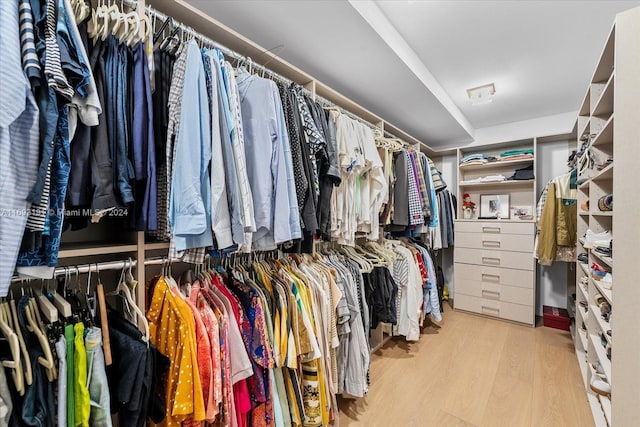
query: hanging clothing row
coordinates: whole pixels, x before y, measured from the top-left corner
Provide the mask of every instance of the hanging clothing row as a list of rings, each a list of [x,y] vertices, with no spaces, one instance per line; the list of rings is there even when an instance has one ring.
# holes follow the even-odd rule
[[[166,417],[161,424],[168,426],[206,422],[218,425],[325,426],[337,421],[338,412],[336,394],[360,398],[367,393],[369,385],[369,330],[381,323],[398,324],[397,333],[412,341],[418,340],[424,315],[430,313],[436,321],[441,320],[436,276],[430,256],[422,246],[396,241],[380,245],[372,242],[364,246],[328,248],[314,255],[292,255],[288,258],[248,261],[182,273],[177,280],[166,274],[154,278],[147,286],[150,339],[170,361],[169,375],[161,388],[166,406]]]
[[[147,418],[160,419],[164,416],[164,404],[159,404],[153,388],[170,362],[150,344],[148,326],[140,333],[135,322],[147,325],[143,312],[138,308],[132,296],[136,286],[131,270],[132,262],[122,263],[123,267],[115,292],[106,294],[98,272],[96,285],[92,284],[91,271],[99,271],[98,265],[88,267],[89,277],[81,280],[77,267],[73,278],[73,268],[66,268],[64,276],[59,278],[52,290],[46,282],[37,290],[23,282],[12,291],[21,295],[17,298],[0,303],[0,330],[5,339],[0,342],[0,425],[18,427],[32,425],[65,427],[70,426],[112,426],[112,413],[117,415],[121,425],[145,426]],[[124,313],[114,310],[114,306],[121,306]],[[108,300],[109,295],[118,298]]]
[[[9,155],[5,157],[7,178],[2,180],[2,203],[7,212],[0,217],[0,246],[3,252],[0,267],[0,294],[5,295],[15,267],[24,276],[51,278],[57,262],[62,230],[77,229],[106,215],[124,217],[129,225],[142,229],[156,229],[156,189],[152,105],[147,54],[143,40],[150,34],[138,31],[149,18],[124,13],[115,5],[109,5],[109,12],[91,10],[91,3],[81,0],[20,0],[7,2],[0,12],[2,20],[2,50],[8,52],[5,64],[11,90],[1,93],[2,123],[2,147]]]
[[[384,180],[390,189],[383,199],[383,204],[380,215],[380,224],[385,226],[385,230],[397,235],[414,235],[427,234],[431,247],[436,250],[453,246],[454,240],[453,220],[456,214],[456,198],[446,190],[447,186],[433,161],[423,153],[417,152],[411,147],[403,147],[396,144],[389,144],[387,139],[379,136],[376,140],[378,156],[382,159]]]
[[[568,173],[555,178],[546,185],[538,201],[536,212],[537,224],[537,232],[535,244],[535,253],[540,265],[551,265],[554,261],[575,262],[577,257],[576,251],[577,221],[577,181],[578,173],[576,167]]]

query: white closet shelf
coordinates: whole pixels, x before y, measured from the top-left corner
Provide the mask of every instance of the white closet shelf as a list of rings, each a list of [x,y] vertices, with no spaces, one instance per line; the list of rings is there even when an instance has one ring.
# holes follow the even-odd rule
[[[605,333],[609,330],[611,330],[609,322],[605,321],[600,314],[600,310],[598,306],[592,305],[591,304],[590,309],[596,320],[602,332],[603,332],[608,343],[611,344],[611,337],[607,334]]]
[[[583,349],[587,349],[588,345],[587,332],[582,329],[580,324],[577,327],[577,333],[581,342],[582,346],[583,344]],[[586,366],[586,362],[585,360],[585,364]],[[583,321],[583,319],[580,320]]]
[[[611,146],[613,143],[613,127],[614,115],[612,114],[607,121],[601,131],[592,142],[592,146],[595,147]]]
[[[579,262],[578,264],[579,264],[585,274],[585,275],[589,277],[590,274],[589,269],[587,264]]]
[[[608,217],[612,217],[613,215],[613,211],[592,211],[589,213],[593,216]]]
[[[506,181],[492,182],[480,182],[468,183],[462,182],[458,185],[461,187],[491,187],[514,186],[530,186],[534,184],[536,180],[504,180]]]
[[[579,213],[580,216],[588,216],[590,213],[589,212],[581,211]]]
[[[606,352],[604,347],[602,346],[600,337],[594,334],[590,334],[591,343],[593,345],[598,358],[603,368],[605,375],[609,382],[611,381],[611,362],[606,356]]]
[[[94,256],[114,254],[137,252],[137,244],[104,244],[97,246],[95,244],[87,243],[80,243],[78,244],[63,244],[59,252],[58,257],[60,259],[89,256]]]
[[[589,85],[587,89],[586,93],[581,104],[581,106],[578,115],[581,116],[587,116],[587,118],[590,114],[590,102],[591,94],[590,96],[591,89],[591,85]]]
[[[480,165],[467,165],[461,164],[459,168],[466,171],[469,170],[484,170],[499,169],[504,167],[526,165],[533,164],[534,158],[528,159],[511,160],[491,162]]]
[[[605,256],[600,254],[594,250],[592,250],[591,253],[594,257],[601,261],[608,266],[612,268],[613,268],[613,259],[610,257]]]
[[[596,102],[593,109],[592,115],[597,116],[607,116],[613,113],[614,92],[614,86],[615,72],[612,72],[599,98]]]
[[[587,292],[583,287],[581,284],[577,284],[577,286],[575,287],[579,288],[581,294],[582,294],[583,300],[587,301],[588,300],[588,296]]]
[[[588,113],[587,113],[585,122],[581,129],[579,131],[578,135],[581,136],[589,133],[590,131],[590,122]]]
[[[596,175],[591,178],[592,181],[599,181],[612,180],[613,178],[613,169],[614,163],[612,162],[600,171]]]
[[[599,282],[590,278],[590,280],[598,290],[605,298],[611,304],[613,304],[612,299],[612,291],[604,288],[599,284]]]
[[[598,399],[602,407],[603,412],[608,425],[611,426],[612,416],[611,414],[612,412],[611,400],[608,397],[599,395]]]

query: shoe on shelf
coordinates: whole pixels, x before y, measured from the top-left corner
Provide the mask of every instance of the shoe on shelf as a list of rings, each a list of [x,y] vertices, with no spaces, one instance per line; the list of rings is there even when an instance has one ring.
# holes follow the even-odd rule
[[[580,253],[577,258],[579,262],[586,264],[588,263],[588,254],[586,253]]]
[[[612,211],[613,209],[613,196],[612,194],[608,194],[603,196],[598,199],[598,207],[600,211]]]
[[[589,212],[589,200],[585,200],[580,206],[582,211],[585,212]]]
[[[596,363],[591,365],[594,370],[596,375],[600,376],[601,378],[605,378],[605,375],[604,370],[600,362],[598,362]]]
[[[609,383],[603,378],[598,375],[595,375],[591,377],[590,386],[591,390],[595,393],[603,396],[610,397],[611,393],[611,387]]]
[[[608,246],[596,246],[594,250],[597,254],[607,257],[612,257],[612,240],[610,240]]]
[[[596,233],[589,229],[584,236],[585,240],[583,247],[587,249],[592,249],[597,246],[604,247],[609,247],[612,238],[611,231],[605,231],[600,233]]]

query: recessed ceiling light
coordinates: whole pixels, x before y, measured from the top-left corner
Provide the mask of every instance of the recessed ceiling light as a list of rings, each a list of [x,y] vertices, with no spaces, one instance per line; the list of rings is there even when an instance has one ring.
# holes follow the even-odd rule
[[[485,85],[468,89],[467,88],[467,93],[472,105],[483,105],[492,102],[495,91],[495,86],[493,82],[489,84]]]

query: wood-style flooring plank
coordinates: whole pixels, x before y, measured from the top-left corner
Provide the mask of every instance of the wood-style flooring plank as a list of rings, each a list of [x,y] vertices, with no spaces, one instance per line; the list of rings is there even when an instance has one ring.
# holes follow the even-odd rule
[[[407,343],[400,337],[392,339],[372,356],[370,389],[366,398],[354,400],[340,399],[340,427],[376,427],[507,426],[512,427],[563,426],[593,426],[591,414],[569,333],[543,327],[532,328],[454,311],[447,306],[441,326],[430,325],[424,329],[420,341],[416,343]]]

